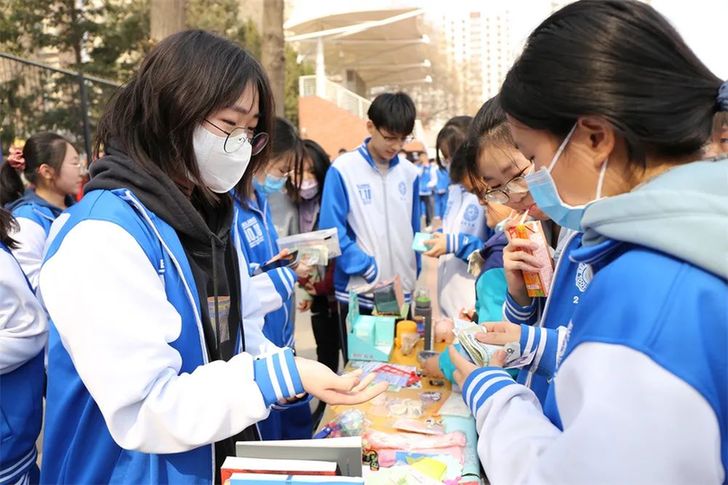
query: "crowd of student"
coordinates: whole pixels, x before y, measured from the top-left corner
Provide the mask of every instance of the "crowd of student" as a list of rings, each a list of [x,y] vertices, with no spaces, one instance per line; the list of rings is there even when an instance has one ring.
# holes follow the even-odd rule
[[[474,117],[455,116],[438,132],[436,158],[402,153],[415,125],[416,106],[404,92],[378,95],[368,111],[368,136],[356,150],[340,152],[333,162],[317,142],[301,139],[289,121],[274,117],[268,79],[256,60],[233,42],[202,31],[181,32],[160,42],[110,103],[98,127],[96,152],[80,201],[73,201],[87,173],[74,146],[59,134],[39,132],[9,154],[0,173],[0,369],[2,433],[0,483],[212,482],[236,440],[307,438],[311,436],[310,397],[342,404],[367,401],[385,390],[354,373],[337,376],[350,290],[358,293],[362,314],[372,312],[374,285],[399,275],[406,300],[411,300],[422,263],[411,242],[421,227],[442,219],[424,256],[438,258],[438,298],[443,318],[469,318],[488,328],[479,338],[489,344],[518,343],[531,362],[517,372],[502,370],[506,354],[498,352],[488,368],[477,368],[452,348],[424,366],[458,383],[478,425],[480,461],[492,483],[688,483],[725,483],[728,464],[728,135],[728,87],[699,61],[671,25],[651,7],[636,1],[582,0],[559,10],[534,30],[496,97],[487,101]],[[342,254],[324,268],[265,264],[279,255],[278,236],[336,227]],[[524,217],[542,222],[556,265],[548,298],[529,298],[521,271],[539,271],[532,241],[506,238],[505,229]],[[293,356],[295,310],[310,311],[319,362]],[[38,470],[36,443],[44,422],[42,468]],[[296,303],[297,285],[305,296]]]

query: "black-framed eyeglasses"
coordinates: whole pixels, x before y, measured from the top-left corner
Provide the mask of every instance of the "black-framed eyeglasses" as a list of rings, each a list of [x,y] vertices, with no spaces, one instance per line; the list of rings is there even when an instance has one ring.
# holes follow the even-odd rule
[[[414,135],[411,134],[404,137],[394,136],[385,135],[379,128],[375,128],[376,130],[383,138],[388,144],[397,143],[406,144],[411,143],[414,139]]]
[[[251,157],[260,153],[269,141],[269,135],[264,132],[260,132],[253,135],[250,134],[250,129],[243,127],[235,127],[229,132],[218,126],[206,118],[205,121],[227,135],[224,144],[224,150],[228,153],[233,153],[240,149],[246,141],[251,147]]]
[[[503,204],[509,202],[511,198],[511,194],[523,195],[529,191],[528,186],[525,180],[525,176],[529,170],[533,167],[533,162],[515,176],[499,188],[491,189],[485,192],[484,197],[487,202]]]

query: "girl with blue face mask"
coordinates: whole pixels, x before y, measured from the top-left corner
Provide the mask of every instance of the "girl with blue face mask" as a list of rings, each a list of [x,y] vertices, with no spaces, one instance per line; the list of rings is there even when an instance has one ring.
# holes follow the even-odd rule
[[[701,63],[675,30],[655,9],[639,1],[587,0],[573,3],[552,15],[530,35],[523,53],[508,74],[499,95],[516,144],[526,158],[534,161],[535,173],[526,179],[535,201],[549,216],[567,226],[583,230],[582,248],[569,255],[572,260],[590,265],[594,276],[576,311],[565,324],[566,337],[556,342],[545,331],[533,336],[556,368],[542,409],[530,389],[518,384],[496,366],[478,369],[451,350],[464,398],[478,421],[480,458],[492,483],[550,482],[667,483],[725,483],[728,464],[728,268],[724,257],[728,252],[728,159],[701,161],[715,112],[728,110],[728,86]]]

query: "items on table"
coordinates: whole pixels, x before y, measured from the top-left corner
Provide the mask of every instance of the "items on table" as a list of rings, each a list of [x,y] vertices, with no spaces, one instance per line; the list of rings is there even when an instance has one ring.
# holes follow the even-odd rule
[[[401,350],[402,355],[406,356],[410,355],[420,338],[420,336],[417,330],[417,326],[416,322],[408,320],[404,320],[397,323],[396,331],[395,346]]]
[[[318,433],[313,436],[314,439],[330,438],[354,436],[360,436],[367,421],[366,420],[363,412],[355,408],[347,410],[325,425]]]
[[[373,289],[374,307],[378,315],[387,315],[399,317],[406,313],[406,304],[400,276],[396,274],[392,279],[378,283]]]
[[[361,377],[362,380],[370,373],[374,372],[376,376],[372,383],[387,382],[390,387],[389,391],[397,391],[400,389],[410,387],[421,387],[421,379],[417,372],[417,368],[413,366],[400,365],[396,364],[384,364],[377,362],[352,362],[352,366],[363,370]]]

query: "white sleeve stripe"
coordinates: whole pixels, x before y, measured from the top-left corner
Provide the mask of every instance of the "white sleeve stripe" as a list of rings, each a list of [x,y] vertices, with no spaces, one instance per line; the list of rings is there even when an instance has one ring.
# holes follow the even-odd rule
[[[471,394],[473,389],[478,387],[481,381],[493,375],[502,373],[502,370],[490,370],[488,371],[480,372],[473,380],[473,381],[469,383],[464,398],[466,402],[469,402]]]
[[[287,361],[285,357],[282,353],[279,353],[278,356],[283,374],[285,383],[288,390],[288,396],[293,396],[296,394],[296,390],[292,381]]]
[[[536,369],[538,368],[546,346],[548,336],[545,328],[541,327],[533,330],[538,331],[540,336],[537,351],[532,364],[532,369]]]
[[[469,403],[469,406],[474,414],[476,411],[475,406],[483,395],[490,388],[495,384],[505,381],[509,381],[513,382],[512,378],[508,375],[500,375],[489,380],[482,385]]]
[[[522,310],[516,307],[510,302],[508,298],[506,298],[505,303],[505,307],[507,311],[518,317],[528,318],[533,314],[532,310]]]
[[[277,354],[273,354],[272,358],[266,358],[266,366],[268,373],[270,381],[277,399],[283,399],[284,397],[277,378],[274,367],[273,363],[273,359]]]
[[[528,334],[525,349],[523,352],[525,354],[532,352],[532,348],[534,343],[535,333],[533,327],[528,327]]]

